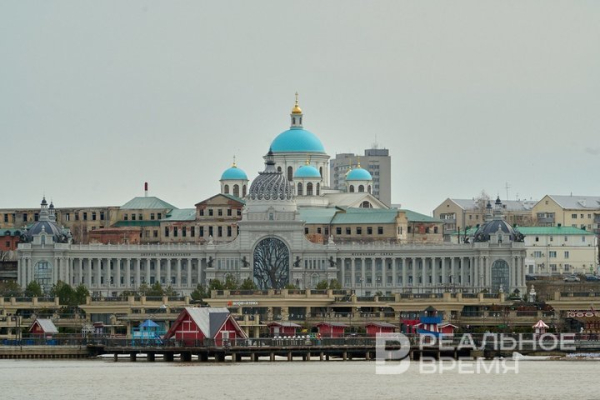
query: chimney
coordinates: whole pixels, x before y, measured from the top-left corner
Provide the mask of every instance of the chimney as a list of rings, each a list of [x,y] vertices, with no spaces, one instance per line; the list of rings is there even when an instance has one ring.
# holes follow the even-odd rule
[[[145,197],[148,197],[148,182],[145,182],[144,187],[145,193]]]

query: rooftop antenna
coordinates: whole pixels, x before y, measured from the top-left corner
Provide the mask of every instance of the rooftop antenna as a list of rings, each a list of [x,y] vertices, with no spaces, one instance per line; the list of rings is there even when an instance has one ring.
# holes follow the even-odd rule
[[[508,201],[509,197],[509,188],[511,187],[508,182],[505,183],[506,194],[506,198]]]

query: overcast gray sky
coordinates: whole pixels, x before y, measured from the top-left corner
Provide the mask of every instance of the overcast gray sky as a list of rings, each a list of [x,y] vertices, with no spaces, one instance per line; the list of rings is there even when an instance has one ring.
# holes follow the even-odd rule
[[[44,193],[59,206],[120,205],[143,193],[143,181],[149,181],[151,194],[184,209],[218,192],[220,175],[235,157],[252,180],[263,167],[263,158],[272,140],[289,126],[289,114],[297,90],[305,116],[304,127],[320,137],[328,153],[361,152],[376,142],[392,154],[392,200],[406,208],[428,214],[447,197],[471,198],[483,191],[506,198],[506,182],[509,198],[539,199],[546,194],[599,195],[600,134],[600,1],[294,1],[4,1],[0,3],[0,161],[3,167],[0,189],[0,207],[35,207]]]

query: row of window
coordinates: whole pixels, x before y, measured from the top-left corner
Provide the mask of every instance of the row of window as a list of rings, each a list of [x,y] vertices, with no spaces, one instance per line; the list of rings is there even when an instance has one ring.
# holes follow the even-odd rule
[[[543,251],[535,251],[532,253],[534,258],[540,258],[544,256],[542,252]],[[557,256],[557,251],[549,251],[548,254],[549,258],[556,258]],[[564,251],[564,259],[569,259],[570,255],[569,251]]]
[[[133,213],[129,214],[123,214],[123,221],[128,221],[130,217],[132,222],[136,220],[136,214],[137,216],[137,220],[142,221],[143,219],[143,214],[141,213],[135,214],[137,213]],[[151,213],[150,216],[150,220],[161,220],[162,218],[162,213]]]
[[[227,236],[225,237],[232,237],[233,231],[232,226],[222,227],[224,226],[217,226],[216,229],[212,226],[206,227],[202,226],[198,227],[193,226],[188,228],[189,227],[172,227],[172,231],[167,225],[164,231],[164,237],[179,237],[181,234],[181,237],[187,237],[189,232],[189,237],[195,237],[197,232],[198,237],[214,236],[219,237]]]
[[[199,215],[202,216],[211,216],[209,217],[215,216],[215,209],[210,208],[208,209],[200,209],[199,211]],[[219,216],[223,216],[224,212],[222,208],[218,208],[217,210],[216,208],[216,215]],[[232,216],[233,214],[233,210],[229,208],[225,211],[226,216]],[[242,209],[237,209],[237,213],[236,214],[237,216],[241,216]]]
[[[571,216],[572,219],[576,219],[578,218],[578,214],[574,213]],[[587,216],[588,219],[590,219],[592,218],[592,214],[588,213]],[[583,214],[579,214],[581,219],[583,219],[585,214],[581,213]]]

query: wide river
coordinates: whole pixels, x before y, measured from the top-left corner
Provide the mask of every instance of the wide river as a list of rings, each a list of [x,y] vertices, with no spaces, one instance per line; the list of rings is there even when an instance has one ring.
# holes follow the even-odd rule
[[[328,362],[310,361],[294,361],[221,363],[173,362],[120,361],[96,360],[0,360],[0,399],[120,399],[308,399],[434,399],[438,400],[461,399],[600,399],[600,361],[522,361],[518,363],[507,361],[505,365],[511,369],[505,374],[495,373],[500,367],[488,373],[480,368],[480,373],[463,373],[477,371],[477,365],[471,361],[465,362],[461,372],[458,367],[452,369],[449,361],[443,362],[446,369],[442,373],[424,373],[418,363],[413,362],[405,373],[394,375],[377,375],[375,361],[332,361]],[[425,366],[429,372],[441,365],[438,361]]]

